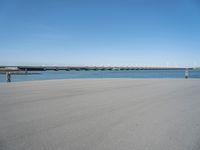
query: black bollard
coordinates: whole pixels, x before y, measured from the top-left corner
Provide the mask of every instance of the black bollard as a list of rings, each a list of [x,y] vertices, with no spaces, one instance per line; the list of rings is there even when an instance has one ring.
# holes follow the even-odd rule
[[[7,82],[11,82],[11,73],[10,72],[6,72],[6,80]]]

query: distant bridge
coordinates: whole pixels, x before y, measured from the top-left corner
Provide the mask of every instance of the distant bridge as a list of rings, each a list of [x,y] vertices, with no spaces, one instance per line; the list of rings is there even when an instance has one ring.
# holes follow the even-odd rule
[[[8,72],[25,71],[43,71],[52,70],[57,71],[61,70],[70,71],[74,70],[77,71],[85,70],[87,71],[92,70],[96,71],[101,70],[183,70],[187,69],[183,67],[116,67],[92,66],[0,66],[0,72]],[[195,69],[193,68],[188,68],[189,69]]]

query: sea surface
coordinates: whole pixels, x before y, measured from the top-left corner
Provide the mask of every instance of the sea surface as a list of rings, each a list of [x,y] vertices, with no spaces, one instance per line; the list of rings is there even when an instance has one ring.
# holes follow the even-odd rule
[[[84,78],[184,78],[185,72],[184,70],[118,70],[120,71],[115,70],[113,71],[45,71],[37,72],[38,74],[17,75],[12,75],[11,78],[12,82],[24,81],[43,80],[62,79]],[[189,78],[200,78],[200,70],[190,70],[189,73]],[[0,74],[0,82],[5,82],[5,74]]]

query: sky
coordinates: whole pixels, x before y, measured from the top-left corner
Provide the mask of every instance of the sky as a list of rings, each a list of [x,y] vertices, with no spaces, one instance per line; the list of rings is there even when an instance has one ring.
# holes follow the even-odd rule
[[[195,67],[200,66],[200,0],[0,0],[0,65],[44,65],[101,66],[162,66]]]

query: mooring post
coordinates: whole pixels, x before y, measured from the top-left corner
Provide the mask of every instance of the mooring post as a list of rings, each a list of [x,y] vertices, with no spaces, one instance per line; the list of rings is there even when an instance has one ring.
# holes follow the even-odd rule
[[[10,72],[6,72],[6,80],[7,82],[11,82],[11,73]]]
[[[189,78],[189,71],[187,67],[185,70],[185,77],[186,79]]]

